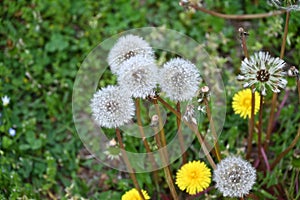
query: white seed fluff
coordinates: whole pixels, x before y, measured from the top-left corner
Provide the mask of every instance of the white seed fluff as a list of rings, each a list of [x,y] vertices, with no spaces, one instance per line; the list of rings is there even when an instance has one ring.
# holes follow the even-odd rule
[[[128,60],[124,61],[122,65],[121,71],[118,77],[118,81],[119,85],[123,88],[123,90],[130,94],[135,98],[141,98],[145,99],[148,96],[154,94],[154,90],[156,87],[158,75],[158,69],[153,58],[148,58],[140,55],[136,55],[138,56],[133,57]]]
[[[248,194],[255,182],[256,178],[256,170],[252,167],[250,163],[244,160],[239,157],[235,157],[231,156],[233,157],[228,157],[224,159],[219,163],[214,171],[213,179],[216,183],[216,187],[225,197],[229,196],[230,197],[242,197]]]
[[[154,59],[154,51],[153,51],[151,46],[142,38],[138,36],[133,35],[129,34],[131,35],[127,35],[120,37],[113,47],[111,49],[108,56],[108,63],[110,66],[111,71],[115,74],[119,74],[119,71],[122,63],[127,60],[137,55],[141,55],[145,57],[150,57]]]
[[[201,80],[199,71],[195,65],[189,61],[185,60],[181,58],[174,58],[169,61],[163,65],[163,67],[160,71],[159,75],[160,77],[159,81],[161,89],[166,95],[168,97],[172,100],[177,101],[182,101],[191,100],[196,94]]]
[[[242,62],[240,70],[240,75],[238,75],[237,79],[244,82],[244,86],[245,88],[253,86],[260,91],[262,95],[267,95],[267,90],[266,85],[275,93],[279,93],[281,89],[285,88],[287,81],[284,77],[287,74],[283,70],[285,63],[282,59],[278,58],[272,58],[268,52],[260,52],[256,53],[248,59],[246,57]]]
[[[100,127],[115,128],[123,125],[127,123],[131,120],[134,115],[135,108],[134,103],[131,97],[119,87],[115,86],[109,86],[99,90],[94,94],[90,105],[92,110],[92,114],[94,119]]]

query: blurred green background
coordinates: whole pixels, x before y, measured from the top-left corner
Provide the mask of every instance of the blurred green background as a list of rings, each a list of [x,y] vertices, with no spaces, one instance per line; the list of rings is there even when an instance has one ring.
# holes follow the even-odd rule
[[[34,0],[29,1],[21,0],[1,0],[0,5],[0,97],[8,96],[11,100],[7,106],[0,104],[0,199],[119,199],[121,194],[132,187],[130,179],[121,172],[108,169],[96,161],[86,152],[75,130],[72,119],[72,89],[77,71],[88,53],[102,41],[121,31],[148,26],[170,28],[185,34],[202,43],[220,68],[227,91],[228,105],[226,123],[220,141],[222,150],[234,153],[244,144],[238,139],[240,134],[246,134],[246,123],[231,111],[231,99],[234,93],[242,88],[235,80],[243,57],[237,30],[241,26],[249,31],[248,44],[250,53],[261,50],[267,50],[274,56],[279,56],[285,18],[283,15],[260,19],[239,21],[222,19],[199,12],[183,9],[176,0],[157,1],[151,0],[120,0],[112,1],[104,0],[98,1],[80,0],[76,1],[66,0],[54,0],[50,1]],[[271,151],[278,153],[291,142],[300,118],[294,79],[289,81],[289,98],[279,119],[278,130],[281,134],[275,136],[276,145]],[[259,180],[265,180],[257,185],[255,189],[256,194],[262,198],[270,198],[273,196],[263,187],[281,184],[290,196],[295,195],[290,177],[299,174],[299,165],[293,165],[292,151],[288,157],[273,174],[264,175],[260,174]],[[275,9],[262,0],[256,5],[250,0],[231,1],[215,0],[205,0],[205,7],[219,12],[231,14],[249,14],[269,12]],[[290,22],[285,59],[288,64],[300,66],[300,12],[292,12]],[[138,174],[139,182],[152,194],[156,192],[148,174]],[[191,157],[197,157],[197,153],[192,149],[188,151]],[[9,133],[10,127],[17,131],[15,135]],[[269,104],[270,96],[265,103]],[[166,185],[162,185],[162,193]]]

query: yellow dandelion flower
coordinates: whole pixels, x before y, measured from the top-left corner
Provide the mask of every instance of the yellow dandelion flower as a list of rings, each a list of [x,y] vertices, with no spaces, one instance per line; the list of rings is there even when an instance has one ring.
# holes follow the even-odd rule
[[[186,190],[187,193],[192,195],[202,191],[204,190],[210,185],[211,181],[211,172],[204,162],[196,161],[190,161],[190,162],[182,166],[178,171],[176,175],[176,183],[179,188],[183,191]]]
[[[135,189],[132,189],[128,191],[123,195],[122,196],[121,200],[142,200],[142,199],[139,194],[138,190],[134,188]],[[141,190],[143,195],[145,199],[145,200],[149,200],[150,198],[147,192],[148,191],[142,190]]]
[[[241,117],[245,119],[246,117],[251,118],[251,110],[252,98],[251,89],[244,89],[235,94],[233,98],[232,106],[235,114],[239,114]],[[259,108],[260,98],[261,98],[259,93],[257,92],[255,92],[255,105],[254,114],[256,114],[258,112]]]

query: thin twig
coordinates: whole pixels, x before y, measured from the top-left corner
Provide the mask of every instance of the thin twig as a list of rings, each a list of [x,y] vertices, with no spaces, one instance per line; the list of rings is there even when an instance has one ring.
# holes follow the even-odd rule
[[[256,19],[269,17],[283,14],[286,11],[282,10],[278,10],[266,13],[254,14],[235,15],[230,14],[226,14],[220,13],[210,10],[206,9],[203,7],[199,6],[196,4],[191,4],[190,6],[195,9],[202,12],[209,14],[213,16],[219,17],[225,19],[243,20],[250,19]]]
[[[271,170],[275,169],[274,168],[287,153],[296,145],[300,137],[300,127],[299,125],[298,131],[296,136],[292,142],[283,152],[279,154],[275,160],[273,162],[270,167]]]
[[[179,141],[182,155],[182,164],[183,166],[186,162],[187,164],[187,153],[185,151],[184,144],[184,140],[183,135],[181,129],[181,117],[178,117],[176,116],[177,127],[178,131],[177,129],[178,137]],[[176,108],[178,113],[180,113],[181,115],[180,110],[180,102],[177,102]]]
[[[273,93],[271,108],[270,115],[268,123],[265,145],[264,146],[266,152],[268,150],[269,142],[270,144],[270,139],[273,127],[275,110],[276,108],[277,98],[278,94],[277,93]],[[287,37],[289,24],[290,14],[290,12],[288,11],[286,11],[286,17],[284,31],[281,48],[280,55],[281,60],[284,56],[286,44]]]
[[[132,180],[135,187],[138,191],[140,196],[143,200],[145,200],[145,199],[142,193],[141,188],[140,188],[137,180],[135,174],[134,170],[131,165],[125,150],[120,131],[117,127],[116,129],[116,133],[117,139],[119,143],[120,148],[122,149],[121,154],[122,152],[122,157],[128,170],[129,170],[129,174]]]

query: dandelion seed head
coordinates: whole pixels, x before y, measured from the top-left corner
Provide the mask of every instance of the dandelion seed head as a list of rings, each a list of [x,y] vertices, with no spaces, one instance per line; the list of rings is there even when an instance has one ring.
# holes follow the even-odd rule
[[[204,190],[210,185],[211,181],[211,172],[204,162],[196,161],[190,161],[190,162],[184,165],[177,171],[176,178],[176,184],[182,191],[186,190],[187,193],[192,195],[202,191]]]
[[[92,114],[94,119],[98,124],[101,127],[111,128],[115,128],[123,125],[127,123],[131,120],[134,115],[135,108],[134,103],[130,96],[124,91],[120,87],[114,86],[109,86],[96,92],[91,100],[91,104],[90,105],[92,110]]]
[[[224,159],[219,163],[214,171],[213,179],[216,183],[216,188],[226,197],[242,197],[248,194],[255,182],[256,178],[256,170],[252,167],[250,163],[244,160],[239,157],[235,157],[231,156],[233,157],[228,157]]]
[[[241,68],[240,69],[241,73],[237,77],[238,80],[244,82],[243,86],[246,88],[255,85],[255,88],[259,90],[263,96],[267,94],[267,86],[275,93],[279,93],[281,89],[285,88],[287,81],[284,77],[287,74],[282,70],[286,63],[282,59],[278,58],[272,58],[268,52],[258,52],[249,58],[245,58],[242,62]]]
[[[268,2],[269,4],[274,6],[278,8],[278,9],[282,9],[290,11],[299,11],[300,9],[300,0],[268,0]]]
[[[195,65],[189,61],[179,58],[175,58],[166,63],[165,63],[163,67],[160,71],[160,86],[162,91],[165,92],[166,96],[175,101],[184,101],[192,99],[196,94],[201,80],[199,71]]]
[[[122,88],[129,93],[135,98],[141,98],[145,99],[148,95],[154,95],[154,90],[158,81],[157,79],[158,75],[158,69],[153,58],[149,58],[139,55],[138,55],[124,62],[122,66],[121,72],[118,77],[118,81]]]
[[[142,38],[138,36],[133,35],[129,34],[131,35],[127,35],[120,37],[116,43],[111,49],[108,56],[108,64],[110,65],[111,71],[115,74],[119,74],[122,65],[121,64],[125,61],[135,56],[140,55],[144,57],[149,57],[154,59],[154,53],[151,46]]]

